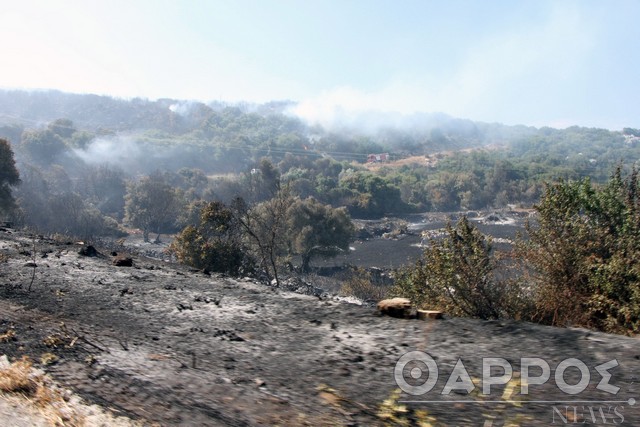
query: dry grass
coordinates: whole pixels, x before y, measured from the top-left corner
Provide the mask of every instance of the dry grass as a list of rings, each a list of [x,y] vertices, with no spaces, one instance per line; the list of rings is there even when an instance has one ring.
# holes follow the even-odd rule
[[[34,393],[37,387],[37,384],[31,376],[32,365],[28,358],[24,357],[22,359],[12,363],[9,367],[0,371],[0,391],[11,393],[21,393],[30,394]]]
[[[0,334],[0,343],[4,343],[15,340],[16,338],[16,334],[14,329],[10,328],[4,333]]]
[[[68,427],[78,427],[85,426],[85,417],[69,406],[65,397],[49,380],[45,375],[35,370],[30,359],[25,356],[0,370],[0,391],[4,393],[18,394],[25,398],[37,408],[45,419],[53,426]]]
[[[152,427],[159,427],[159,425],[133,421],[125,417],[118,417],[94,405],[88,406],[76,395],[62,388],[43,372],[34,368],[30,359],[26,356],[10,364],[6,356],[0,356],[0,397],[5,396],[14,401],[18,405],[23,405],[25,412],[23,416],[34,416],[30,420],[35,426],[44,423],[56,427],[82,427],[86,426],[139,427],[148,425]],[[42,354],[43,363],[50,362],[52,357],[57,357],[50,353]],[[0,417],[0,424],[9,419]]]

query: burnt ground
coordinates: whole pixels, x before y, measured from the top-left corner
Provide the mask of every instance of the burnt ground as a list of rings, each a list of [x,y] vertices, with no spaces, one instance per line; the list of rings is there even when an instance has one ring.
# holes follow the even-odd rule
[[[415,263],[421,256],[424,249],[422,243],[428,244],[429,238],[438,238],[444,235],[444,229],[448,222],[455,226],[457,221],[464,215],[483,233],[491,238],[495,249],[501,251],[507,251],[511,249],[518,233],[524,234],[525,229],[524,225],[529,216],[529,212],[523,210],[499,212],[485,211],[451,212],[447,213],[431,212],[377,220],[354,220],[359,231],[357,240],[352,244],[349,252],[328,260],[316,259],[311,263],[317,267],[340,267],[346,265],[391,270]],[[395,235],[393,232],[401,221],[408,225],[407,232]],[[427,232],[427,237],[423,242],[422,232]]]
[[[640,347],[638,339],[567,328],[553,328],[518,322],[447,318],[427,321],[395,319],[378,315],[374,309],[311,296],[288,293],[252,281],[212,275],[134,255],[132,267],[115,267],[108,251],[99,248],[99,257],[80,256],[81,244],[31,237],[12,230],[0,230],[0,334],[12,328],[16,337],[0,344],[0,352],[15,358],[25,354],[38,361],[47,351],[58,356],[58,361],[42,368],[86,399],[133,418],[164,426],[343,425],[418,425],[418,420],[429,420],[433,425],[474,426],[577,424],[603,424],[640,425],[640,368]],[[482,378],[482,357],[501,357],[512,363],[515,373],[520,371],[520,357],[541,357],[551,365],[551,379],[543,385],[532,385],[528,395],[521,395],[518,388],[495,386],[488,396],[458,391],[445,396],[440,393],[459,358],[472,378]],[[401,355],[416,350],[427,352],[438,364],[439,376],[433,391],[417,396],[395,392],[394,368]],[[554,383],[555,366],[566,358],[578,358],[590,367],[590,382],[584,391],[575,395],[564,394]],[[594,366],[617,359],[610,383],[621,388],[615,395],[596,389],[601,379]],[[401,382],[412,383],[411,375],[429,372],[423,365],[408,363]],[[577,368],[568,368],[564,377],[569,384],[575,384],[579,378]]]

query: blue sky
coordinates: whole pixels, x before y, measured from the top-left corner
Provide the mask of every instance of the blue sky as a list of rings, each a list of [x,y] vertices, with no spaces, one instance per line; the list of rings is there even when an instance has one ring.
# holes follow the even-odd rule
[[[354,117],[365,111],[414,112],[442,112],[458,117],[491,122],[561,127],[575,125],[611,128],[640,127],[640,0],[579,1],[511,0],[417,0],[199,0],[21,1],[0,0],[0,88],[49,88],[78,93],[96,93],[128,98],[132,97],[261,102],[279,99],[299,100],[298,114],[310,120],[328,124],[337,117]]]

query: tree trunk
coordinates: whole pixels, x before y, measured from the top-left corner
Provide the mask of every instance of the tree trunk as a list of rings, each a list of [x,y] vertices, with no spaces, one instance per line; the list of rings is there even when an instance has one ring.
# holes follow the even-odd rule
[[[145,243],[148,243],[149,241],[149,230],[145,229],[143,229],[143,239]]]
[[[302,255],[302,263],[301,267],[302,273],[308,273],[310,269],[311,253],[306,253]]]

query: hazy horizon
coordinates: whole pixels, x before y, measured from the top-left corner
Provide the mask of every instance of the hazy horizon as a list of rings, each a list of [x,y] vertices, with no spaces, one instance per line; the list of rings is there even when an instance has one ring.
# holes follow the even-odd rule
[[[620,0],[605,3],[594,1],[522,1],[518,2],[424,1],[254,1],[136,1],[132,2],[68,1],[61,5],[41,0],[30,0],[0,5],[0,52],[5,64],[0,72],[0,86],[6,89],[57,90],[70,93],[106,95],[126,99],[136,98],[259,103],[286,99],[297,103],[293,113],[309,122],[330,126],[339,123],[354,123],[383,113],[397,116],[418,113],[443,113],[453,117],[491,123],[562,128],[575,125],[619,130],[623,127],[640,127],[639,87],[636,75],[640,60],[632,54],[640,41],[640,2]]]

